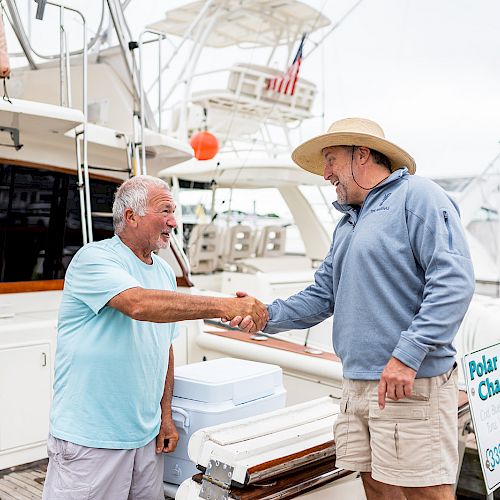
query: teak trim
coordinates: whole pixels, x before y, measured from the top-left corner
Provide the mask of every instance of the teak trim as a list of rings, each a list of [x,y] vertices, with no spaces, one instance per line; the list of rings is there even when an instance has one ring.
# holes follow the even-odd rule
[[[324,359],[329,361],[340,362],[340,358],[331,352],[322,352],[319,354],[314,354],[307,351],[307,347],[276,338],[269,338],[266,340],[253,340],[251,335],[245,332],[237,330],[228,330],[222,327],[219,329],[205,329],[205,333],[222,337],[237,341],[241,341],[261,346],[295,353],[311,357]],[[215,327],[215,325],[210,325],[210,327]]]
[[[0,283],[0,294],[30,292],[47,291],[62,290],[64,286],[64,279],[56,279],[54,280],[41,280],[31,281],[9,282]]]
[[[9,282],[0,283],[0,294],[18,293],[33,292],[50,291],[63,290],[64,286],[64,279],[56,279],[54,280],[41,280],[31,281]],[[187,287],[192,286],[185,280],[184,276],[180,277],[176,277],[177,287]]]
[[[295,453],[250,467],[247,471],[250,483],[272,477],[278,473],[290,470],[297,466],[305,466],[324,459],[328,457],[334,457],[336,449],[334,440],[330,440],[326,442],[311,448],[305,449]]]

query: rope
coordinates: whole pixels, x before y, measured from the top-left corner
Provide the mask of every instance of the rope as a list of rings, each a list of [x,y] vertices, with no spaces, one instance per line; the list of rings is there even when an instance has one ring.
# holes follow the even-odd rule
[[[7,88],[6,81],[9,77],[5,77],[7,78],[3,78],[3,85],[4,91],[3,100],[9,102],[11,105],[12,103],[8,94]]]

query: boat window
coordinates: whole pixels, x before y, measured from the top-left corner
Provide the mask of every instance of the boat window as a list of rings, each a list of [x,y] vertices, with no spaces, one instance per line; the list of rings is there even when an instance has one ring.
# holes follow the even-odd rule
[[[471,177],[456,177],[452,178],[438,178],[432,179],[444,189],[449,192],[457,192],[455,193],[462,192],[469,184],[473,178]]]
[[[82,245],[82,237],[79,198],[76,175],[57,171],[0,163],[0,282],[11,282],[62,279],[73,256]],[[92,194],[92,211],[104,214],[93,218],[94,241],[113,236],[112,219],[103,213],[111,212],[113,195],[117,185],[113,182],[93,179],[91,184]]]
[[[179,193],[179,203],[182,208],[182,212],[184,245],[186,250],[192,228],[197,224],[205,224],[212,221],[223,228],[236,224],[248,225],[257,231],[268,225],[278,225],[286,227],[286,237],[285,254],[305,254],[305,248],[298,228],[286,203],[278,189],[272,188],[250,189],[235,189],[231,190],[227,188],[218,188],[216,192],[213,215],[211,211],[212,191],[205,189],[182,189]]]
[[[300,189],[302,193],[307,199],[319,220],[322,223],[326,230],[328,235],[331,235],[341,215],[331,204],[336,200],[336,194],[331,185],[323,186],[301,185]]]

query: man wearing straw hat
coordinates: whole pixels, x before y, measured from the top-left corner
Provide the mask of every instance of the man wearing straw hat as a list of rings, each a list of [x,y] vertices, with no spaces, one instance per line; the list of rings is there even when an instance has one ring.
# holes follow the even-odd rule
[[[452,342],[470,302],[474,289],[473,269],[457,206],[440,187],[431,181],[414,175],[416,168],[414,159],[401,148],[385,139],[381,126],[367,119],[349,118],[334,123],[327,133],[305,142],[293,152],[292,158],[301,168],[322,176],[336,188],[335,208],[344,214],[335,230],[330,251],[317,271],[312,285],[286,300],[276,299],[268,308],[270,318],[263,331],[273,333],[298,328],[310,328],[334,313],[333,345],[343,364],[344,383],[341,410],[335,429],[338,467],[361,472],[367,499],[452,499],[458,464],[457,437],[457,372]],[[249,331],[255,330],[251,318],[234,318],[231,323]]]

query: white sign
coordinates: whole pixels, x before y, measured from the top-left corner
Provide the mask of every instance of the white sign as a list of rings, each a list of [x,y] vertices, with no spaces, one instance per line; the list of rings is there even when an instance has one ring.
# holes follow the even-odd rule
[[[479,455],[488,495],[500,486],[500,343],[492,346],[464,355],[463,363],[469,401]]]

